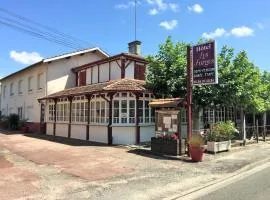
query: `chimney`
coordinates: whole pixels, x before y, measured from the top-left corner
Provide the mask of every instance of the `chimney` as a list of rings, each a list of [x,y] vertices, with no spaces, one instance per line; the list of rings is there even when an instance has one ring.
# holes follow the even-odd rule
[[[134,41],[133,41],[129,43],[128,42],[129,53],[139,55],[141,54],[141,41],[136,40]]]

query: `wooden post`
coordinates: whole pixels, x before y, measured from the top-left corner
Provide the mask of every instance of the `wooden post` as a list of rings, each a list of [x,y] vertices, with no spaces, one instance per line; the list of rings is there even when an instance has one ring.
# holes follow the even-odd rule
[[[54,99],[54,121],[53,132],[53,136],[57,135],[56,134],[56,120],[57,118],[56,113],[57,99]]]
[[[187,46],[187,137],[188,135],[187,140],[189,142],[192,136],[192,79],[192,73],[191,56],[191,47],[189,46]],[[190,156],[189,144],[188,147],[188,156]]]
[[[139,94],[136,94],[136,104],[135,102],[136,107],[135,110],[136,108],[135,113],[135,118],[136,134],[136,143],[139,144],[140,142],[140,133],[139,118]]]
[[[123,56],[121,56],[121,79],[124,79],[125,77],[125,57]]]
[[[112,145],[113,141],[112,134],[112,125],[111,127],[112,123],[112,108],[113,98],[113,94],[111,94],[113,93],[109,94],[109,99],[110,97],[109,104],[109,116],[108,131],[108,137],[107,135],[108,139],[108,145]]]
[[[72,101],[73,97],[68,97],[69,103],[69,117],[68,132],[68,138],[72,137],[71,136],[71,127],[72,119],[71,120],[72,113]]]
[[[243,111],[243,146],[247,145],[246,144],[246,125],[245,114]]]
[[[86,130],[86,140],[89,140],[90,136],[89,128],[90,122],[90,103],[92,96],[93,95],[89,95],[88,97],[87,95],[88,103],[87,101],[88,109],[87,123]]]
[[[252,133],[253,134],[252,137],[255,137],[256,133],[256,117],[254,113],[253,114],[253,120]]]
[[[257,144],[259,141],[259,131],[258,122],[258,118],[256,121],[256,138]]]
[[[263,139],[265,143],[266,141],[266,112],[264,112],[263,115]]]

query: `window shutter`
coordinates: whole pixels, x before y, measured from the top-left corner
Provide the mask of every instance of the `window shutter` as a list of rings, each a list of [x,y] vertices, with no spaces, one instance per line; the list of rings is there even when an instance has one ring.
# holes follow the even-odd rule
[[[141,80],[145,80],[145,67],[146,69],[145,65],[141,66],[140,67],[140,75],[139,79]]]
[[[84,70],[85,71],[80,71],[79,74],[79,86],[85,86],[86,84],[86,71]]]
[[[143,65],[135,65],[134,78],[137,79],[141,80],[145,80],[145,66]]]

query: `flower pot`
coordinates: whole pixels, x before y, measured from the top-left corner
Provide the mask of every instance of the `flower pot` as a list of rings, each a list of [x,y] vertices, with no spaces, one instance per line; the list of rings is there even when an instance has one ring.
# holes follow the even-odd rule
[[[190,154],[192,161],[199,162],[203,160],[204,152],[204,148],[202,147],[198,147],[190,146]]]

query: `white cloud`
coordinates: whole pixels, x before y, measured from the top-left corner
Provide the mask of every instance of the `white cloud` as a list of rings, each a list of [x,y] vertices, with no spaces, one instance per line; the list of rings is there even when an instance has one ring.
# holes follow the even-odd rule
[[[24,64],[32,64],[36,62],[41,61],[43,58],[39,53],[35,52],[29,52],[21,51],[23,52],[18,52],[14,50],[13,50],[11,51],[10,52],[10,58],[11,58],[17,62]]]
[[[179,8],[178,4],[172,3],[169,4],[170,9],[174,12],[176,12],[180,9]]]
[[[178,21],[176,20],[173,20],[169,21],[162,21],[159,25],[167,30],[172,30],[177,27]]]
[[[158,10],[156,8],[152,8],[154,9],[149,10],[149,15],[157,15],[158,14]]]
[[[163,11],[170,10],[174,12],[176,12],[180,9],[179,8],[178,4],[174,3],[168,3],[164,1],[166,0],[146,0],[147,4],[148,4],[153,7],[149,12],[150,15],[153,15],[153,13],[157,14],[160,12],[158,11]]]
[[[194,12],[198,14],[202,13],[204,10],[202,6],[198,4],[194,4],[194,5],[188,7],[188,10],[192,12]]]
[[[227,33],[225,29],[223,28],[217,28],[214,32],[206,33],[206,32],[202,34],[202,37],[206,39],[216,39],[214,38],[225,36]]]
[[[238,37],[244,37],[253,36],[254,34],[254,30],[250,28],[245,26],[240,26],[242,27],[237,27],[232,29],[230,32],[233,36]]]
[[[115,5],[115,8],[118,9],[127,9],[131,7],[134,7],[135,6],[135,2],[133,1],[128,1],[130,2]]]
[[[206,32],[202,34],[202,37],[206,39],[214,39],[220,37],[229,36],[233,36],[238,38],[240,37],[244,37],[253,36],[254,34],[254,30],[248,27],[244,26],[239,26],[241,27],[237,27],[233,28],[229,31],[227,31],[223,28],[218,28],[214,31],[209,33],[206,33]]]
[[[256,23],[257,27],[262,30],[263,29],[265,28],[263,24],[259,22],[260,23]]]

